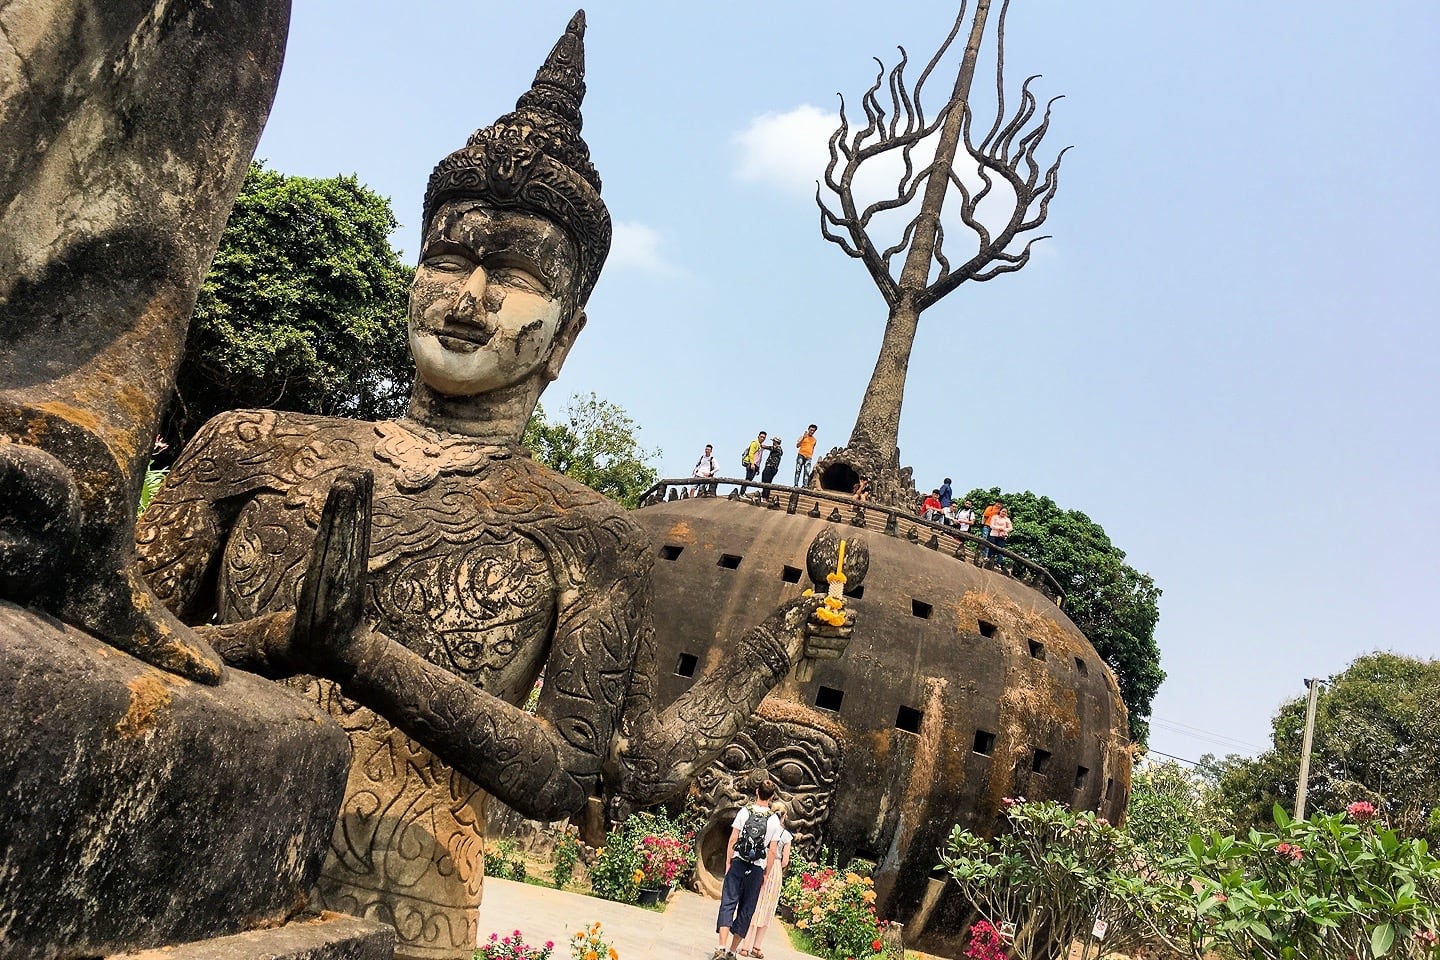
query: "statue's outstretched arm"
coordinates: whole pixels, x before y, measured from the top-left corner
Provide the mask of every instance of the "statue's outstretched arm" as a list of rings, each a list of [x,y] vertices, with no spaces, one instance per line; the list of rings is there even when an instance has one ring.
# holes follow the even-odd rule
[[[833,624],[823,620],[824,593],[788,600],[732,645],[723,660],[662,711],[655,711],[653,688],[655,665],[653,630],[643,632],[631,688],[608,769],[612,789],[622,802],[634,807],[652,805],[674,796],[708,765],[747,723],[765,695],[804,659],[838,659],[847,645],[853,629],[854,613],[846,608]],[[810,548],[810,566],[834,569],[837,540],[828,528]]]

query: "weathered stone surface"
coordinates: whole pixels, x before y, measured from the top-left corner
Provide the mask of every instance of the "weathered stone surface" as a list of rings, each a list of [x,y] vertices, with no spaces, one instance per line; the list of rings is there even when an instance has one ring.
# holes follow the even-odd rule
[[[117,955],[111,960],[392,960],[396,933],[389,926],[346,916],[326,913],[316,918],[293,922],[277,928],[254,931],[192,943]]]
[[[312,679],[306,693],[328,707],[350,735],[355,760],[316,893],[326,908],[384,923],[396,929],[403,957],[436,958],[468,956],[476,945],[481,896],[487,795],[469,780],[373,711],[345,702],[334,683]]]
[[[338,808],[349,751],[345,735],[324,712],[272,682],[234,671],[216,688],[163,672],[50,618],[0,601],[0,727],[11,747],[0,755],[0,938],[6,958],[88,957],[124,949],[205,938],[281,921],[302,907],[320,865]]]
[[[942,955],[959,956],[967,909],[951,886],[930,879],[937,849],[954,824],[984,832],[995,828],[1004,795],[1053,800],[1120,819],[1127,804],[1131,763],[1126,712],[1113,677],[1083,635],[1051,600],[1015,580],[897,537],[871,534],[869,538],[870,570],[860,597],[850,597],[859,619],[844,659],[816,663],[810,680],[793,673],[761,705],[754,720],[698,781],[706,798],[722,810],[698,839],[709,873],[719,872],[730,811],[762,770],[778,782],[782,799],[798,814],[800,844],[826,842],[842,856],[874,859],[880,915],[904,922],[908,946]],[[632,514],[649,532],[661,556],[654,573],[661,705],[680,695],[706,666],[743,655],[723,639],[755,608],[782,602],[800,591],[808,544],[820,528],[844,529],[817,518],[760,510],[717,497],[657,503]]]
[[[0,597],[33,605],[160,666],[209,683],[219,679],[221,662],[150,598],[131,563],[136,491],[169,392],[194,301],[268,112],[283,56],[289,0],[21,0],[0,6],[0,557],[9,573],[0,579]]]

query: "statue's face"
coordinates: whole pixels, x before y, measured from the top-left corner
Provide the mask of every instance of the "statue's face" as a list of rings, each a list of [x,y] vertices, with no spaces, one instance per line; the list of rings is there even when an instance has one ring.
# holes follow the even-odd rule
[[[440,206],[429,225],[409,298],[409,340],[419,378],[434,391],[451,396],[473,396],[524,381],[545,367],[555,349],[561,328],[575,314],[576,250],[568,235],[548,219],[526,213],[488,209],[474,201],[452,201]]]

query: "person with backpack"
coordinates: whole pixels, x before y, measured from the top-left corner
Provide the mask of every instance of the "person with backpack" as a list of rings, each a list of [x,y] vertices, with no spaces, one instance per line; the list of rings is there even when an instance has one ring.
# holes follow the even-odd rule
[[[777,799],[769,804],[775,819],[781,822],[781,833],[777,843],[776,865],[767,872],[752,920],[750,932],[738,953],[740,957],[750,957],[764,960],[765,956],[761,946],[769,927],[773,921],[778,903],[779,894],[790,859],[793,836],[790,831],[784,828],[785,809]]]
[[[754,480],[761,467],[762,453],[766,445],[767,432],[760,430],[756,439],[751,441],[742,455],[742,466],[745,471],[745,480],[750,481]],[[740,495],[744,496],[747,489],[746,485],[742,484],[739,489]]]
[[[769,807],[776,793],[775,783],[767,777],[756,788],[753,801],[738,811],[734,819],[726,851],[726,869],[717,924],[718,947],[710,960],[735,960],[736,952],[747,935],[765,878],[770,871],[779,869],[776,863],[778,843],[783,830],[780,820]]]
[[[713,455],[713,448],[712,444],[706,444],[702,455],[693,469],[692,476],[696,478],[707,479],[714,477],[718,472],[718,466]],[[715,496],[717,484],[713,483],[699,483],[692,489],[692,495],[698,497],[702,496],[711,497]]]

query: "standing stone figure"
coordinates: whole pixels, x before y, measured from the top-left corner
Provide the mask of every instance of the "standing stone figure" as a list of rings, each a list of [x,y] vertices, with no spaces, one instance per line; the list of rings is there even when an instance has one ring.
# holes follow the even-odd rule
[[[652,706],[656,670],[649,539],[617,504],[531,460],[519,444],[523,429],[585,323],[584,307],[609,249],[611,224],[581,130],[584,17],[578,12],[516,107],[437,165],[426,189],[421,257],[410,294],[409,336],[418,374],[407,418],[377,423],[258,410],[225,413],[207,424],[185,450],[139,526],[138,543],[146,575],[167,605],[201,632],[231,664],[275,676],[314,675],[310,690],[348,727],[354,750],[352,773],[320,889],[328,906],[393,922],[405,957],[468,957],[474,946],[481,879],[484,794],[492,794],[528,816],[547,821],[574,814],[596,795],[613,799],[611,813],[676,794],[733,738],[762,699],[803,656],[838,657],[851,632],[813,617],[821,598],[800,598],[778,607],[662,714]],[[519,708],[544,670],[536,714]]]

